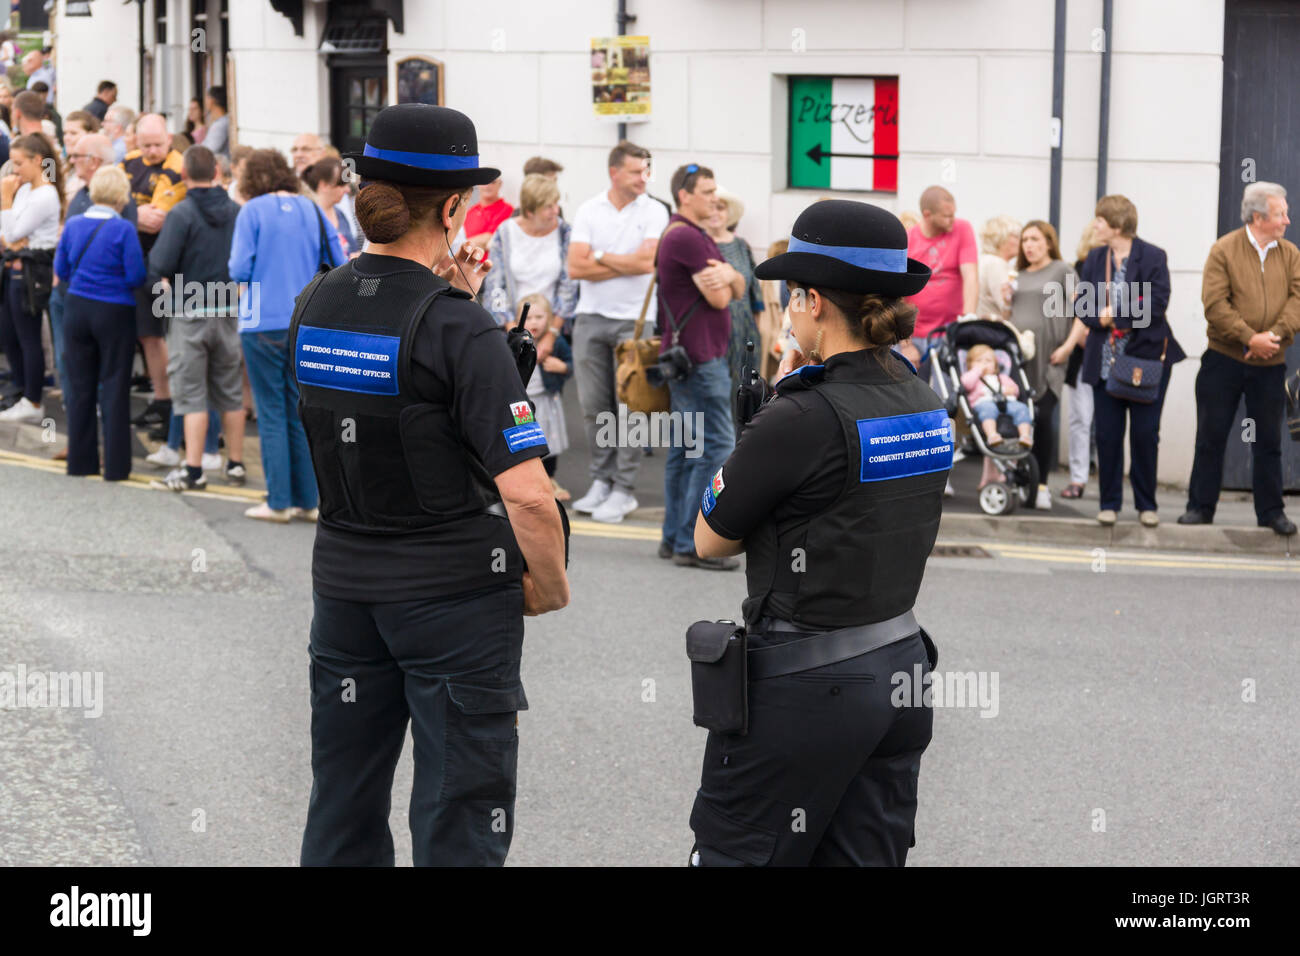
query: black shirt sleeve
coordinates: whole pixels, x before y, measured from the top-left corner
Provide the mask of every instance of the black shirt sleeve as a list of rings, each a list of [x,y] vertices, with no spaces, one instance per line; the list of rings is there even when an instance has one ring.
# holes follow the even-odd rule
[[[549,455],[544,435],[535,418],[506,340],[505,332],[484,309],[470,299],[446,294],[436,298],[417,330],[411,351],[415,390],[432,402],[446,404],[466,446],[478,457],[492,478],[524,461]]]
[[[771,515],[782,523],[801,519],[825,509],[840,495],[846,479],[847,445],[831,405],[813,393],[800,393],[798,397],[779,396],[761,409],[743,431],[733,453],[713,477],[700,509],[710,529],[731,541],[744,539]]]

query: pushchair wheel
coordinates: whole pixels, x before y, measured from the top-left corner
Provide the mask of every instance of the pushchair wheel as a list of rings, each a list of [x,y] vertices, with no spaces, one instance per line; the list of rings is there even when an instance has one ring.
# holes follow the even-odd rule
[[[1015,466],[1007,475],[1008,480],[1014,484],[1015,492],[1019,504],[1028,507],[1034,507],[1040,478],[1038,464],[1032,454],[1027,454],[1016,462]]]
[[[1017,495],[1010,485],[1004,482],[991,482],[979,491],[979,504],[984,513],[993,516],[1007,515],[1013,512],[1017,504]]]

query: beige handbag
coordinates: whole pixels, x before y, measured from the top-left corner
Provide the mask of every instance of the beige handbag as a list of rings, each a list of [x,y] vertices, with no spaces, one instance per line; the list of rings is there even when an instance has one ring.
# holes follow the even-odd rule
[[[629,412],[651,413],[668,411],[671,407],[670,393],[667,385],[655,387],[646,378],[646,368],[658,364],[661,347],[661,338],[657,336],[642,338],[647,312],[657,280],[657,252],[656,248],[655,264],[639,316],[636,321],[632,338],[618,343],[615,349],[616,367],[615,379],[617,400],[628,407]],[[669,225],[660,236],[660,242],[670,230],[683,223],[676,222]]]

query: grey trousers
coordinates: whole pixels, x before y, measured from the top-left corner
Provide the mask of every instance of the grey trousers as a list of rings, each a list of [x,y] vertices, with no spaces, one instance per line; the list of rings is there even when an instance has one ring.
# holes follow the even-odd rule
[[[641,448],[625,446],[615,427],[600,428],[602,420],[617,422],[618,416],[615,380],[616,361],[614,351],[617,344],[632,337],[635,321],[608,317],[591,313],[579,313],[574,320],[573,348],[577,389],[583,412],[590,459],[590,475],[592,479],[610,482],[615,488],[632,493],[643,454]]]
[[[1070,482],[1085,486],[1089,480],[1092,455],[1092,429],[1094,413],[1094,397],[1090,386],[1073,387],[1066,385],[1065,389],[1070,401],[1069,422],[1069,452]]]

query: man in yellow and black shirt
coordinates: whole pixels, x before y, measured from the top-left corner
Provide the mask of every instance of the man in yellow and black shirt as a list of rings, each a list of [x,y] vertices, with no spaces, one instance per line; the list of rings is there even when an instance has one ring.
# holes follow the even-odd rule
[[[146,260],[168,212],[185,197],[186,188],[181,178],[182,155],[171,147],[172,139],[161,114],[145,114],[137,120],[136,149],[126,155],[122,166],[129,179],[131,192],[138,209],[138,236]],[[135,425],[168,425],[171,415],[171,403],[167,372],[167,353],[162,318],[154,315],[152,292],[146,285],[137,290],[136,329],[154,388],[154,397],[144,412],[132,420]]]

